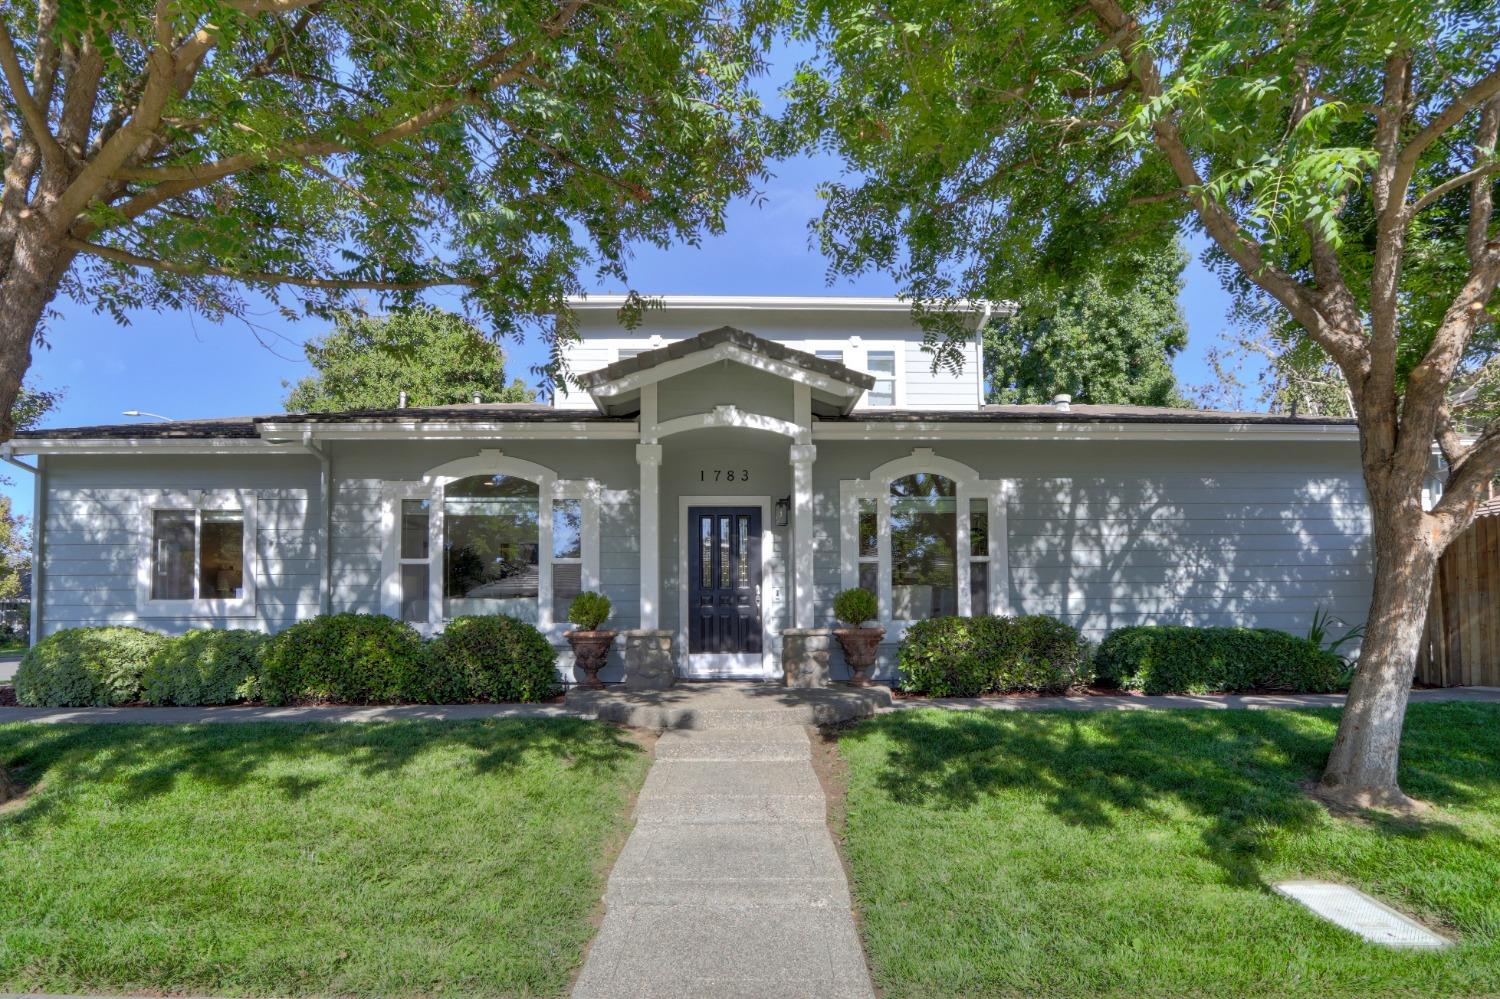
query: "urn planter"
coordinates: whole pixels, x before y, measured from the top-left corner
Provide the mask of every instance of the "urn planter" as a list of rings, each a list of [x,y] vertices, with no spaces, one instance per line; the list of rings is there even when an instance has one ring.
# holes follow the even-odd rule
[[[833,634],[838,641],[844,653],[845,660],[851,672],[848,684],[855,687],[869,686],[868,671],[875,663],[879,645],[885,634],[885,629],[880,627],[833,628]]]
[[[585,674],[587,678],[578,684],[581,689],[603,689],[604,685],[598,678],[598,674],[607,662],[609,651],[618,633],[614,630],[572,630],[564,633],[573,651],[575,659],[575,666]]]

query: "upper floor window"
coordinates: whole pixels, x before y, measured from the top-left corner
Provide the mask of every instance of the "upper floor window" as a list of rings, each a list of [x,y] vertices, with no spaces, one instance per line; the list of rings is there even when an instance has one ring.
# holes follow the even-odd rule
[[[841,350],[820,349],[815,351],[815,356],[820,359],[832,361],[840,364],[844,364],[844,352]]]
[[[253,614],[253,560],[254,550],[253,507],[238,490],[208,493],[153,494],[145,500],[144,549],[138,581],[138,610],[148,614]]]
[[[620,348],[616,350],[617,360],[623,360],[637,356],[644,351],[640,348]]]
[[[867,370],[877,379],[874,387],[869,390],[866,396],[866,403],[871,406],[894,406],[896,402],[896,352],[887,350],[870,350],[867,354]]]

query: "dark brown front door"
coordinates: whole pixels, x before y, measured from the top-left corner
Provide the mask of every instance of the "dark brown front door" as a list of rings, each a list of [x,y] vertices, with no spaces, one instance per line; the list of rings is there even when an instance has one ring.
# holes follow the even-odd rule
[[[688,511],[689,575],[689,652],[695,654],[756,653],[762,652],[762,628],[760,598],[761,568],[761,510],[757,507],[690,507]]]

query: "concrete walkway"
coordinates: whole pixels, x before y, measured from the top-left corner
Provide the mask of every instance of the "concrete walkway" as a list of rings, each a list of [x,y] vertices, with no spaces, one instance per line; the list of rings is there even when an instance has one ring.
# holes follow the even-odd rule
[[[572,994],[577,999],[608,997],[846,997],[873,998],[842,865],[826,823],[826,800],[811,763],[811,747],[805,727],[764,725],[669,730],[663,734],[636,809],[636,825],[612,871],[605,894],[606,915]]]
[[[278,722],[289,723],[314,722],[357,723],[387,721],[458,721],[502,718],[581,717],[560,704],[457,704],[452,705],[318,706],[269,707],[240,705],[197,707],[113,707],[48,708],[0,707],[0,725],[9,722],[119,724],[181,724]]]

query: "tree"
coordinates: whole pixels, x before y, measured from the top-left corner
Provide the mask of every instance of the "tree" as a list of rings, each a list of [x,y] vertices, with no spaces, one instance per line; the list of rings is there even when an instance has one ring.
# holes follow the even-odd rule
[[[24,576],[29,575],[31,567],[31,549],[29,528],[24,517],[13,515],[10,497],[0,496],[0,600],[12,599],[21,593]]]
[[[991,324],[982,336],[989,403],[1048,403],[1057,393],[1069,393],[1077,403],[1187,406],[1178,389],[1170,360],[1187,345],[1187,325],[1177,301],[1186,254],[1175,245],[1168,253],[1140,258],[1136,277],[1125,287],[1111,288],[1097,275],[1084,275],[1075,283],[1060,289],[1032,289],[1019,296],[1016,312]]]
[[[325,317],[362,289],[408,306],[425,287],[456,285],[499,335],[521,336],[533,318],[555,316],[584,266],[624,279],[624,262],[635,241],[663,245],[722,229],[724,204],[763,176],[758,101],[750,85],[764,48],[733,0],[518,0],[480,4],[303,0],[16,0],[0,6],[0,302],[0,414],[9,414],[52,303],[60,293],[124,319],[130,307],[189,308],[217,317],[244,313],[246,286],[268,297],[291,316],[293,304]],[[0,441],[15,429],[0,416]]]
[[[484,402],[533,402],[536,396],[519,378],[507,385],[503,352],[498,344],[461,316],[426,306],[378,317],[346,312],[335,317],[335,329],[320,339],[310,340],[303,349],[318,374],[300,380],[284,400],[288,412],[325,412],[394,407],[404,391],[410,406],[430,406],[470,402],[477,396]]]
[[[1408,807],[1396,777],[1402,727],[1435,561],[1466,525],[1500,458],[1500,424],[1490,422],[1468,439],[1453,422],[1447,390],[1459,372],[1493,352],[1500,253],[1494,222],[1500,117],[1500,11],[1491,0],[1304,0],[1292,3],[1169,0],[1149,5],[1117,0],[1001,0],[983,5],[944,0],[889,5],[848,0],[809,0],[801,25],[824,43],[793,87],[791,125],[846,154],[849,179],[828,185],[818,232],[836,275],[878,265],[895,271],[927,322],[946,300],[1097,273],[1117,282],[1135,256],[1166,245],[1188,225],[1208,235],[1223,276],[1247,306],[1288,318],[1337,366],[1354,401],[1373,535],[1375,582],[1359,664],[1320,787],[1325,796],[1350,804]],[[1443,495],[1429,511],[1421,503],[1436,444],[1442,455]],[[931,322],[928,335],[939,349],[955,340]]]
[[[1307,338],[1295,323],[1287,322],[1277,327],[1265,327],[1256,332],[1237,335],[1226,344],[1209,348],[1206,359],[1215,377],[1214,382],[1193,388],[1198,403],[1208,408],[1242,410],[1251,409],[1239,373],[1249,368],[1257,368],[1258,392],[1254,403],[1267,410],[1284,413],[1348,418],[1353,416],[1352,397],[1339,369],[1316,344]]]

